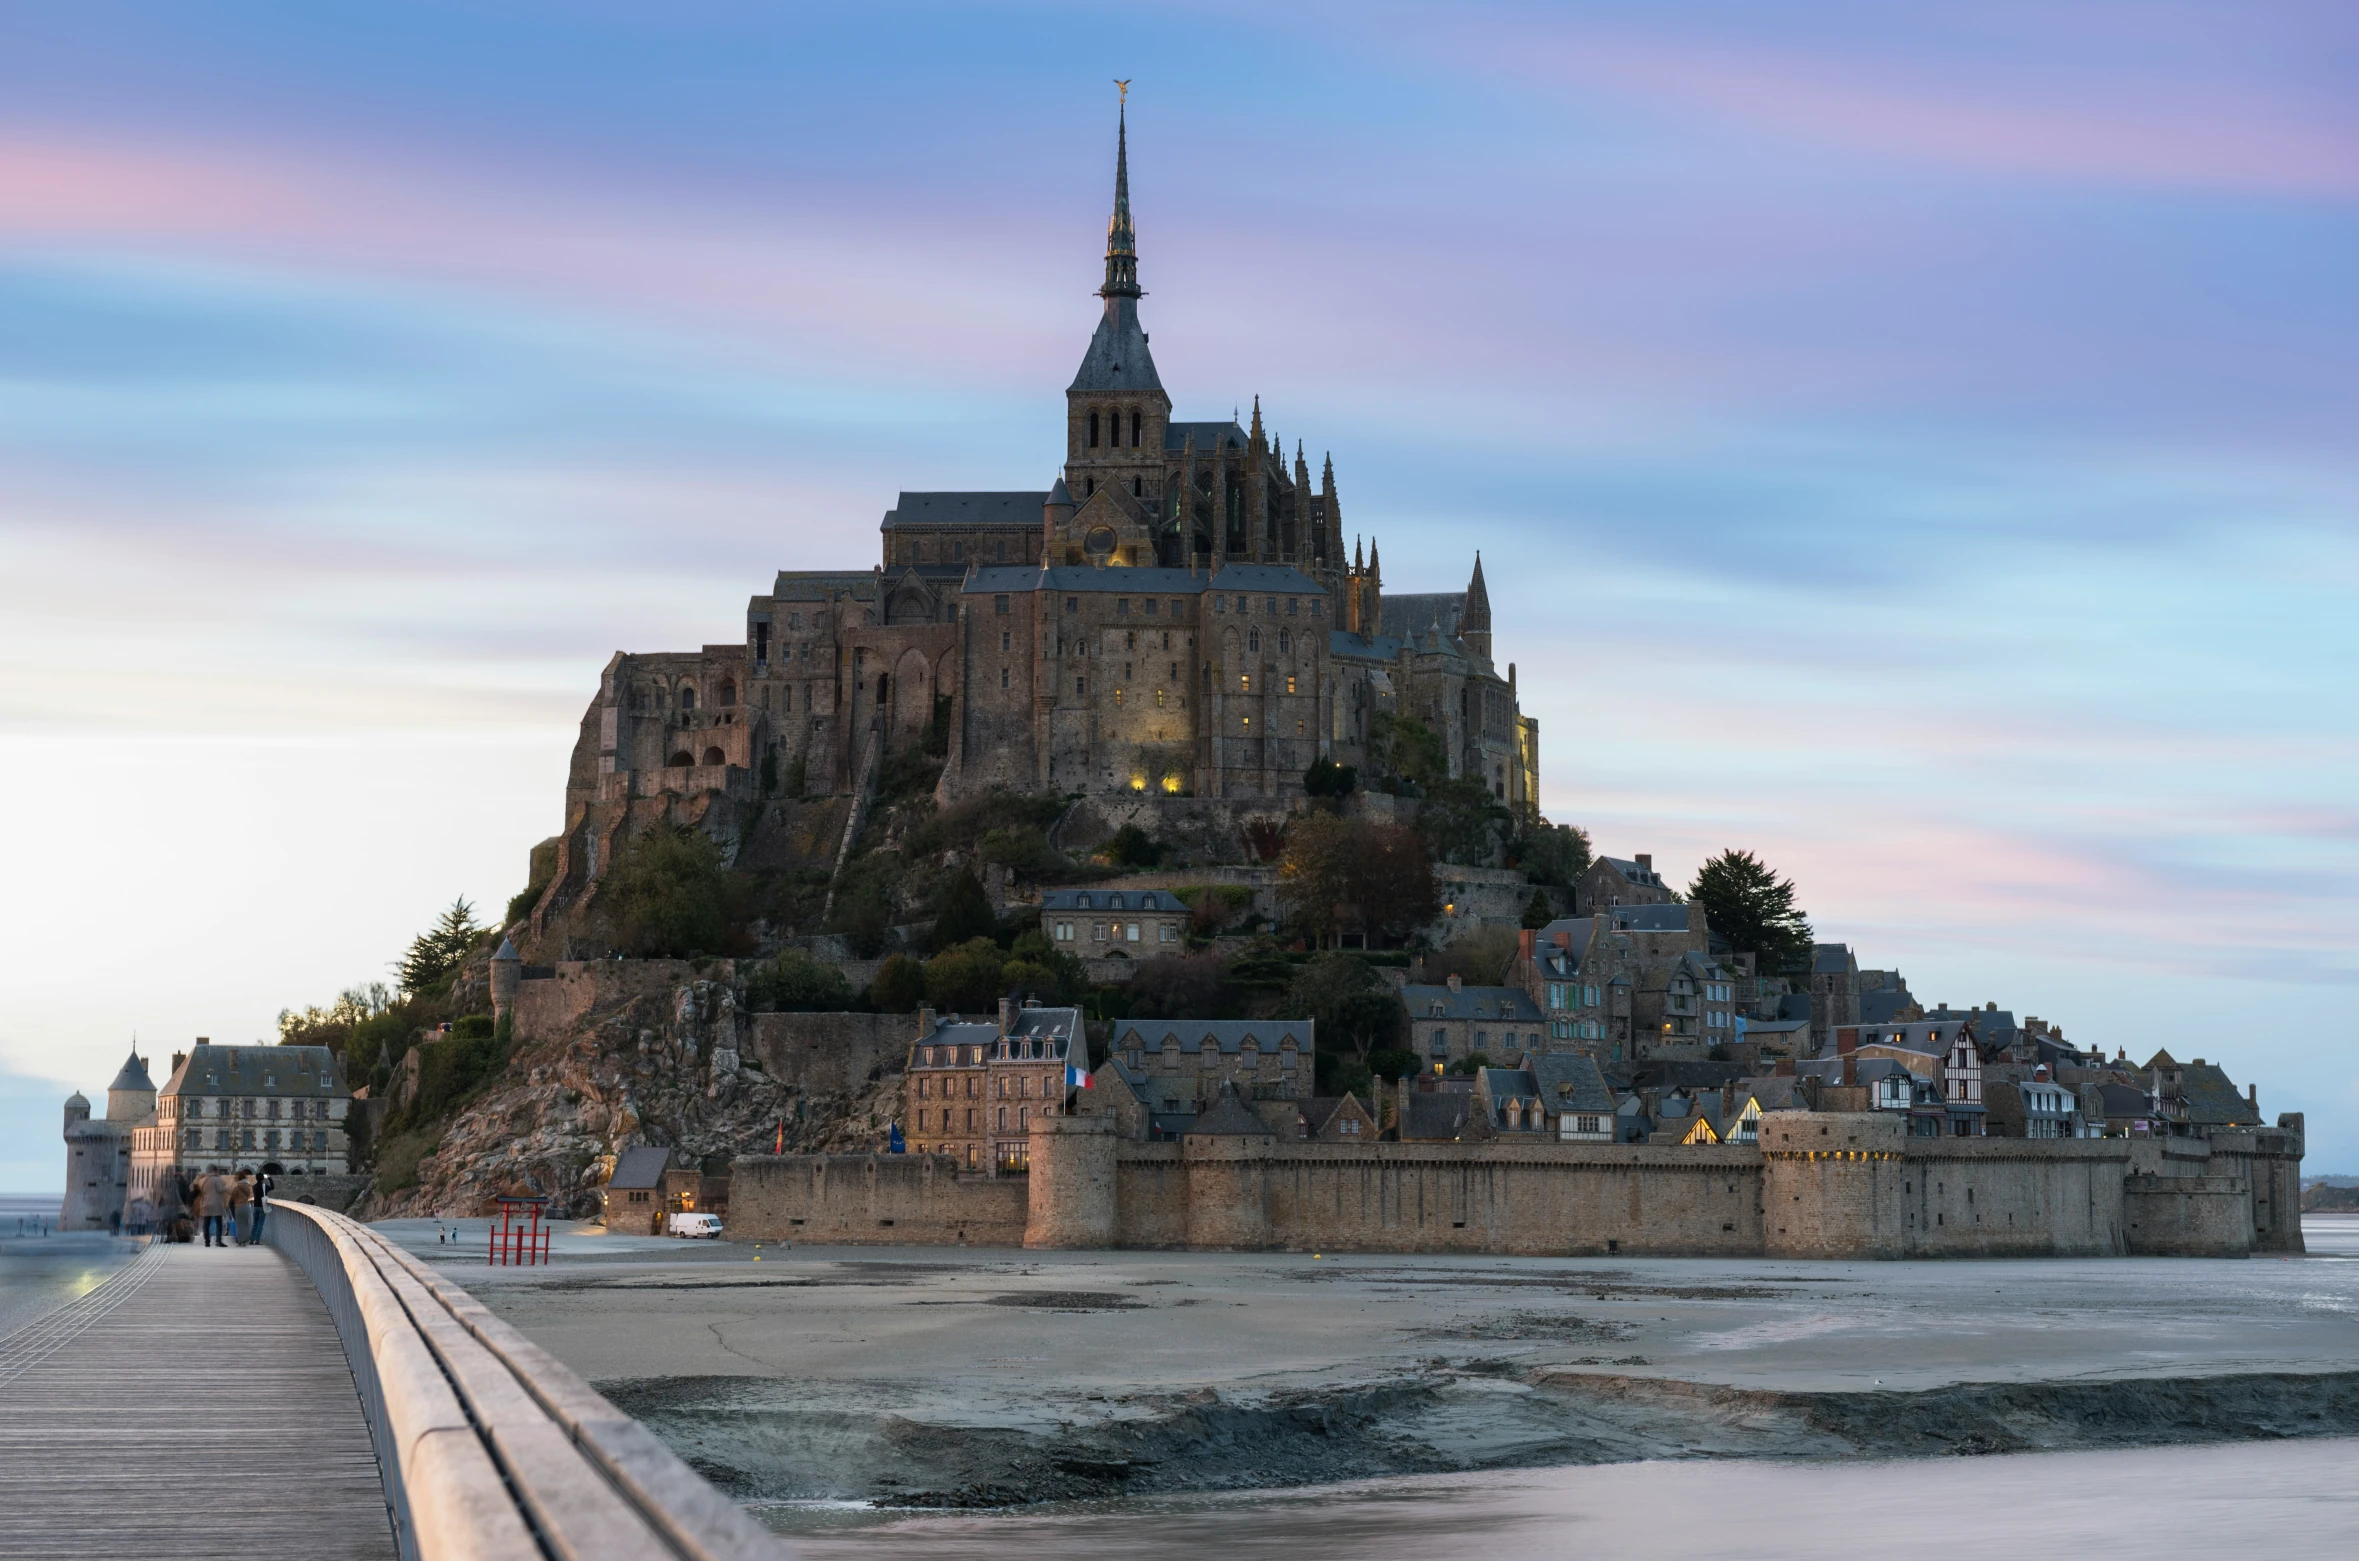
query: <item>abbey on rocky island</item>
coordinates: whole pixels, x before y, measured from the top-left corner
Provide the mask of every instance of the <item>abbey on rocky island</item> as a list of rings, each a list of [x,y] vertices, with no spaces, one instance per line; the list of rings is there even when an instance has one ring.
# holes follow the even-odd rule
[[[1315,486],[1299,443],[1290,462],[1255,401],[1251,420],[1175,421],[1144,330],[1122,124],[1098,324],[1066,396],[1064,464],[1045,492],[904,492],[882,519],[882,559],[868,571],[784,571],[747,605],[744,642],[673,653],[617,653],[606,667],[573,756],[559,878],[595,878],[600,845],[650,821],[703,822],[718,800],[753,801],[794,776],[805,794],[859,792],[884,755],[930,736],[947,752],[938,794],[947,802],[987,790],[1273,799],[1301,795],[1304,770],[1320,757],[1359,765],[1379,712],[1420,716],[1441,739],[1453,775],[1481,777],[1513,809],[1530,811],[1538,794],[1538,730],[1518,707],[1514,666],[1494,663],[1490,610],[1478,555],[1465,591],[1385,596],[1376,545],[1346,547],[1331,458]]]

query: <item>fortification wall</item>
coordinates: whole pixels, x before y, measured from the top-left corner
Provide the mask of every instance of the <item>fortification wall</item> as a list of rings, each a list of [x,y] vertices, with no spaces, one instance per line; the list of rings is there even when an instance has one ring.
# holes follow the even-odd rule
[[[883,1071],[897,1071],[904,1065],[919,1022],[914,1014],[830,1012],[822,1013],[762,1013],[751,1016],[749,1052],[773,1079],[798,1086],[807,1094],[858,1091]]]
[[[1187,1244],[1187,1175],[1181,1143],[1122,1141],[1117,1145],[1116,1216],[1119,1245],[1146,1248],[1184,1248]]]
[[[1761,1157],[1755,1150],[1737,1146],[1385,1144],[1377,1147],[1293,1142],[1277,1146],[1267,1167],[1270,1241],[1284,1248],[1562,1255],[1754,1255],[1762,1251]]]
[[[2235,1175],[2174,1176],[2139,1176],[2129,1177],[2122,1187],[2126,1251],[2139,1256],[2243,1257],[2254,1249],[2250,1183]]]
[[[1444,1144],[1320,1144],[1241,1134],[1152,1143],[1116,1138],[1107,1117],[1055,1119],[1032,1137],[1032,1175],[996,1178],[960,1172],[937,1156],[758,1157],[737,1162],[731,1226],[741,1238],[827,1241],[1544,1255],[1763,1255],[1817,1258],[2117,1255],[2242,1255],[2254,1247],[2252,1179],[2231,1161],[2273,1177],[2280,1162],[2258,1152],[2212,1157],[2200,1141],[1906,1139],[1900,1120],[1868,1114],[1773,1113],[1763,1120],[1762,1145]]]
[[[519,982],[515,1004],[513,1030],[519,1045],[566,1037],[577,1031],[593,1010],[640,996],[667,996],[679,986],[700,979],[727,980],[734,967],[728,962],[708,963],[701,973],[690,962],[674,960],[594,960],[561,962],[553,967],[552,975],[529,975]]]
[[[1027,1214],[1027,1179],[962,1172],[946,1155],[865,1155],[861,1156],[750,1156],[732,1161],[730,1234],[738,1240],[789,1240],[849,1244],[1021,1245],[1024,1239]]]

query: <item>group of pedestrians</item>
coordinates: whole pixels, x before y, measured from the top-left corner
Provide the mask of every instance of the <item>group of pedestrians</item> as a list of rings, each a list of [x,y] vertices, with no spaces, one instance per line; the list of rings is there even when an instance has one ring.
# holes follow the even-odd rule
[[[205,1246],[247,1245],[261,1242],[267,1216],[267,1197],[275,1188],[275,1179],[265,1172],[238,1171],[233,1178],[216,1169],[197,1175],[177,1171],[167,1186],[166,1197],[177,1202],[178,1208],[165,1211],[161,1222],[170,1240],[185,1241],[200,1233]]]

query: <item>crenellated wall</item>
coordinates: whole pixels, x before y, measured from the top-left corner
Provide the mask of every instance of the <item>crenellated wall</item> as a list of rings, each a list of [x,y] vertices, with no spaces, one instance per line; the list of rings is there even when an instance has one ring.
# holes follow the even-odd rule
[[[742,1239],[1000,1243],[1037,1247],[1831,1258],[2138,1255],[2235,1256],[2267,1249],[2254,1215],[2299,1182],[2299,1128],[2174,1141],[1909,1139],[1899,1119],[1871,1113],[1775,1113],[1763,1117],[1760,1147],[1527,1143],[1317,1143],[1247,1133],[1190,1135],[1178,1143],[1121,1139],[1110,1116],[1045,1118],[1032,1135],[1029,1176],[956,1175],[926,1156],[739,1160],[731,1232]]]

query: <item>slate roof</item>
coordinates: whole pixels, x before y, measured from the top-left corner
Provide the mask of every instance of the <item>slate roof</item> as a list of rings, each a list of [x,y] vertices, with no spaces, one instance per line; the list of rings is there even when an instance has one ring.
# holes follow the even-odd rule
[[[1787,993],[1780,996],[1778,1003],[1778,1015],[1780,1020],[1798,1020],[1806,1024],[1811,1020],[1811,993]]]
[[[2198,1126],[2258,1126],[2263,1122],[2257,1108],[2242,1094],[2219,1066],[2198,1061],[2177,1066],[2175,1084],[2166,1077],[2166,1088],[2174,1089],[2177,1108],[2174,1119]]]
[[[658,1147],[636,1147],[621,1152],[607,1186],[611,1189],[634,1190],[660,1189],[663,1174],[670,1162],[671,1149]]]
[[[1594,859],[1596,863],[1612,870],[1632,884],[1657,887],[1666,887],[1659,873],[1641,866],[1633,860],[1600,856]]]
[[[1174,421],[1166,424],[1164,447],[1168,452],[1179,453],[1188,439],[1192,436],[1196,451],[1210,454],[1220,441],[1226,440],[1232,448],[1242,451],[1248,447],[1249,435],[1234,419],[1207,421]]]
[[[1400,995],[1411,1021],[1422,1022],[1438,1017],[1445,1020],[1480,1021],[1539,1024],[1543,1015],[1523,988],[1500,986],[1466,986],[1454,992],[1446,985],[1411,984],[1402,986]],[[1437,1015],[1434,1008],[1439,1004],[1442,1011]]]
[[[932,1031],[918,1038],[916,1045],[939,1044],[965,1045],[970,1044],[995,1045],[999,1037],[996,1021],[988,1022],[961,1021],[954,1019],[944,1022],[938,1022]]]
[[[770,595],[776,600],[792,602],[823,602],[831,590],[839,596],[861,601],[873,600],[877,593],[878,577],[871,571],[850,572],[822,571],[780,571],[775,577]]]
[[[1812,974],[1845,974],[1852,968],[1850,952],[1845,944],[1815,944],[1812,953]]]
[[[1399,1122],[1399,1135],[1402,1141],[1451,1141],[1457,1139],[1471,1120],[1474,1102],[1471,1096],[1463,1092],[1415,1092],[1408,1095]]]
[[[1342,659],[1389,662],[1398,657],[1403,641],[1389,636],[1368,636],[1338,629],[1330,631],[1330,655]]]
[[[1550,1110],[1583,1113],[1611,1114],[1615,1108],[1614,1098],[1594,1058],[1578,1053],[1548,1053],[1530,1059],[1526,1071],[1532,1077],[1536,1094]]]
[[[1904,987],[1881,987],[1862,991],[1859,995],[1860,1018],[1862,1023],[1879,1025],[1893,1022],[1895,1015],[1903,1008],[1911,1004],[1914,1000]]]
[[[1036,491],[966,491],[912,492],[900,492],[895,507],[885,512],[880,528],[884,532],[935,529],[969,529],[978,527],[1041,528],[1043,507],[1051,495]]]
[[[1300,1110],[1310,1134],[1315,1137],[1324,1132],[1338,1114],[1355,1105],[1372,1122],[1376,1120],[1376,1113],[1354,1095],[1334,1096],[1313,1096],[1301,1103]]]
[[[1636,1087],[1690,1090],[1717,1089],[1744,1076],[1745,1066],[1740,1063],[1687,1059],[1651,1059],[1637,1065],[1632,1074]]]
[[[1161,913],[1187,914],[1190,908],[1169,890],[1052,889],[1042,892],[1041,909],[1048,911],[1073,910],[1122,910]]]
[[[1246,1038],[1255,1039],[1258,1050],[1281,1050],[1288,1041],[1306,1054],[1314,1048],[1315,1021],[1307,1019],[1245,1020],[1139,1020],[1123,1021],[1112,1044],[1115,1049],[1126,1050],[1135,1044],[1144,1052],[1159,1053],[1170,1045],[1183,1054],[1200,1054],[1208,1042],[1224,1055],[1238,1055]]]
[[[1147,335],[1139,321],[1135,298],[1120,296],[1106,299],[1106,307],[1069,391],[1161,391],[1161,384],[1150,352]]]
[[[109,1087],[109,1091],[152,1091],[154,1087],[143,1060],[133,1051]]]
[[[1680,901],[1661,904],[1620,905],[1609,908],[1613,926],[1618,930],[1638,932],[1685,932],[1688,926],[1688,906]]]
[[[1238,1096],[1232,1087],[1224,1085],[1219,1097],[1210,1109],[1197,1116],[1187,1130],[1190,1134],[1222,1136],[1271,1135],[1271,1130]]]
[[[1064,1055],[1063,1046],[1081,1034],[1081,1011],[1075,1007],[1044,1007],[1020,1007],[1012,1018],[1008,1034],[1013,1039],[1045,1039],[1052,1043],[1049,1056]],[[996,1032],[996,1020],[992,1027]]]
[[[160,1093],[175,1096],[257,1096],[337,1098],[347,1091],[334,1054],[324,1046],[220,1046],[205,1044],[194,1047]]]
[[[1382,594],[1380,631],[1389,636],[1404,639],[1419,638],[1437,629],[1446,641],[1457,638],[1465,610],[1465,593]]]

